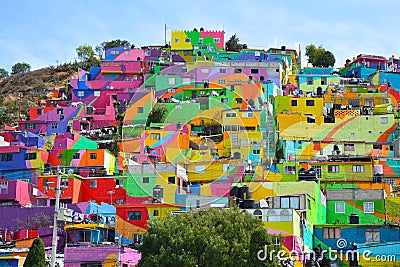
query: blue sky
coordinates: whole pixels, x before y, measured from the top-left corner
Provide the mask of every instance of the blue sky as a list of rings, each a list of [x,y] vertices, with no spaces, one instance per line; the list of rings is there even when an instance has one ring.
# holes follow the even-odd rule
[[[379,55],[387,57],[393,55],[400,57],[400,34],[397,28],[400,21],[400,2],[395,0],[333,1],[289,1],[285,0],[275,1],[215,0],[189,1],[191,0],[153,1],[58,0],[2,0],[0,23],[0,67],[10,71],[13,64],[24,61],[31,64],[32,70],[74,60],[77,46],[84,44],[95,46],[105,40],[125,39],[138,46],[164,44],[164,23],[167,23],[167,41],[172,30],[189,30],[202,27],[208,30],[225,30],[225,39],[236,33],[242,43],[246,43],[250,47],[264,48],[284,46],[297,49],[301,45],[303,55],[305,46],[310,44],[321,45],[336,56],[336,67],[344,66],[345,59],[354,57],[361,53]],[[303,68],[307,59],[303,57]]]

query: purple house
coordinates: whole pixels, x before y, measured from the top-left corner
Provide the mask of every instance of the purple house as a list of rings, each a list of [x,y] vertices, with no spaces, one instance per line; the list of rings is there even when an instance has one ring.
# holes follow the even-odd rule
[[[18,180],[12,180],[0,179],[0,206],[12,205],[21,206],[26,207],[24,206],[36,205],[37,202],[36,197],[41,195],[36,186],[24,181]]]
[[[64,266],[67,267],[95,266],[116,266],[118,259],[118,247],[115,243],[114,245],[85,246],[73,247],[66,247],[64,251]],[[126,247],[122,247],[120,253],[120,266],[129,267],[136,267],[142,255],[136,250]]]

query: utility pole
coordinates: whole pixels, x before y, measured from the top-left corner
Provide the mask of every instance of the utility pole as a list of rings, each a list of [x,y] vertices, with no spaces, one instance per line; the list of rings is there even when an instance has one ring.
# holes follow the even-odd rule
[[[117,260],[116,267],[120,267],[121,265],[121,251],[122,239],[122,235],[120,235],[118,241],[118,255]]]
[[[166,42],[167,36],[166,38],[167,32],[167,26],[165,22],[164,29],[164,38],[165,44],[167,44],[167,40]]]
[[[57,221],[59,209],[59,205],[61,189],[60,190],[61,178],[61,171],[58,167],[57,170],[57,175],[58,173],[57,180],[57,184],[55,190],[55,198],[56,196],[55,205],[54,217],[53,226],[52,247],[51,262],[51,263],[50,267],[55,267],[56,258],[57,240],[57,236],[58,228]]]

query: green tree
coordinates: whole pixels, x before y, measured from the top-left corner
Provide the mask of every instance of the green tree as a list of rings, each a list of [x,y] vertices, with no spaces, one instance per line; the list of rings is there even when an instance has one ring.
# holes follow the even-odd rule
[[[198,211],[192,211],[184,214],[172,215],[165,217],[155,219],[149,223],[149,230],[143,239],[143,243],[138,248],[143,255],[138,265],[139,267],[156,266],[177,266],[181,267],[186,266],[249,266],[251,239],[252,233],[257,232],[258,234],[265,231],[261,222],[250,214],[241,212],[239,209],[209,209]],[[267,259],[268,264],[263,266],[278,266],[276,260],[270,261]],[[261,243],[271,241],[267,239],[257,241]],[[273,244],[263,243],[269,247]]]
[[[6,69],[0,68],[0,79],[3,78],[10,76],[9,75],[8,71],[4,70]]]
[[[82,62],[91,60],[94,58],[95,54],[93,50],[92,46],[85,44],[86,45],[82,45],[76,48],[76,52],[78,57]]]
[[[45,251],[43,242],[41,238],[35,238],[30,248],[27,256],[24,263],[23,267],[46,267],[46,262]]]
[[[249,252],[249,266],[256,267],[276,266],[280,266],[279,261],[277,257],[270,259],[270,252],[273,250],[278,251],[280,248],[280,238],[277,236],[272,236],[267,233],[265,229],[258,228],[252,232],[250,241]],[[263,261],[258,259],[258,257],[267,257]],[[261,249],[263,253],[258,254]]]
[[[307,46],[306,47],[306,55],[308,58],[308,62],[312,64],[313,66],[318,67],[333,67],[336,61],[334,56],[332,52],[325,50],[322,46],[316,47],[315,45],[311,44]]]
[[[155,104],[150,112],[148,116],[147,125],[148,127],[150,124],[151,123],[160,123],[164,122],[164,120],[168,112],[168,111],[165,105],[161,104]]]
[[[243,45],[239,43],[239,39],[240,40],[236,35],[236,32],[235,34],[230,37],[230,38],[226,43],[226,51],[240,52],[243,47]]]
[[[10,115],[10,111],[7,107],[3,106],[0,106],[0,128],[2,128],[7,124],[11,124],[13,122],[11,117]]]
[[[12,67],[12,73],[10,74],[24,73],[29,72],[31,68],[31,65],[25,62],[19,62],[15,64]]]

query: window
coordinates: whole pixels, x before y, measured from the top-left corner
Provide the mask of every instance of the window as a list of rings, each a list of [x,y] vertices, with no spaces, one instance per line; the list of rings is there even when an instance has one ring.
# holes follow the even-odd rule
[[[90,180],[90,188],[97,188],[97,180]]]
[[[122,179],[116,179],[116,186],[121,187],[123,186],[124,182],[124,180]]]
[[[175,178],[173,175],[172,177],[168,177],[168,184],[175,184]]]
[[[313,85],[313,77],[307,77],[307,85]]]
[[[381,117],[381,124],[388,124],[388,117]]]
[[[110,54],[119,54],[119,51],[117,50],[112,50],[111,49]]]
[[[199,44],[202,44],[203,42],[203,38],[199,38],[198,41]]]
[[[364,202],[363,205],[364,213],[374,213],[374,202]]]
[[[151,51],[147,50],[146,52],[145,50],[145,56],[151,56]]]
[[[320,165],[315,166],[314,164],[313,166],[311,166],[314,170],[316,174],[316,177],[320,179],[321,177],[322,179],[322,170]]]
[[[153,216],[159,216],[159,210],[154,210],[153,212]]]
[[[118,67],[119,66],[119,62],[115,62],[114,65],[114,67]]]
[[[396,186],[396,180],[394,179],[385,179],[384,182],[393,186]]]
[[[339,173],[339,166],[337,165],[328,165],[328,173]]]
[[[48,179],[43,179],[43,186],[47,186],[48,184]]]
[[[235,69],[234,73],[241,73],[243,71],[240,69]]]
[[[24,159],[27,160],[35,160],[37,158],[37,154],[35,153],[27,153],[24,155]]]
[[[371,243],[380,242],[380,229],[372,228],[370,229],[366,228],[365,231],[366,243]]]
[[[287,208],[294,209],[299,209],[300,207],[300,200],[298,196],[294,196],[296,197],[281,197],[280,200],[281,204],[280,208],[283,209]]]
[[[387,99],[382,99],[382,104],[388,104],[389,102],[389,100]]]
[[[259,70],[257,69],[251,69],[251,74],[258,74],[259,72]]]
[[[175,43],[177,43],[181,40],[179,38],[175,38],[174,42],[175,40]]]
[[[306,106],[314,106],[314,100],[306,100]]]
[[[153,140],[159,140],[160,138],[160,134],[158,133],[151,133],[150,137],[152,141]]]
[[[43,207],[47,206],[47,200],[42,200],[44,199],[40,200],[39,201],[38,206]]]
[[[63,113],[63,109],[61,108],[62,109],[57,109],[57,114],[62,115]]]
[[[220,43],[220,38],[214,38],[214,42],[216,43]]]
[[[131,53],[129,52],[131,51],[128,50],[124,51],[125,56],[126,55],[129,55]]]
[[[365,100],[364,105],[365,106],[373,107],[374,105],[374,100],[370,100],[372,99],[368,100]]]
[[[242,99],[243,98],[236,98],[235,100],[237,104],[241,104],[243,102]]]
[[[83,97],[84,95],[84,91],[78,91],[77,94],[78,97]]]
[[[83,231],[78,231],[78,242],[91,242],[91,230],[81,230]],[[87,265],[90,266],[92,265]]]
[[[220,68],[219,71],[221,73],[226,73],[226,68]]]
[[[221,103],[223,103],[227,104],[228,102],[228,98],[221,98]]]
[[[218,79],[218,84],[225,84],[225,80],[221,79],[219,81]]]
[[[296,166],[284,166],[284,174],[295,174],[296,172]]]
[[[254,155],[259,155],[260,154],[260,150],[258,149],[254,149],[253,152]]]
[[[253,215],[254,217],[260,219],[258,220],[262,220],[262,214],[261,210],[257,209],[253,212]]]
[[[141,212],[139,211],[132,211],[128,212],[128,220],[141,220]]]
[[[141,243],[143,235],[141,234],[133,234],[133,243],[139,244],[140,243]],[[123,264],[127,266],[125,267],[128,267],[128,264]]]
[[[57,129],[58,128],[58,124],[55,122],[56,123],[52,123],[51,127],[52,125],[52,129]]]
[[[354,144],[346,144],[345,142],[344,147],[344,151],[355,151],[355,147]]]
[[[207,68],[202,68],[201,71],[201,73],[206,74],[204,73],[209,73],[209,69]],[[203,80],[203,84],[205,81],[206,80]],[[208,83],[208,80],[207,81]]]
[[[104,62],[104,66],[107,67],[111,66],[110,65],[110,62]]]
[[[191,51],[186,50],[184,51],[183,52],[184,57],[185,56],[189,56],[191,53]]]
[[[175,85],[176,81],[177,80],[173,77],[169,77],[171,78],[168,78],[168,84],[171,85]]]
[[[195,173],[205,173],[205,166],[203,165],[197,165],[199,166],[195,166]]]
[[[125,81],[129,81],[130,80],[129,76],[125,76],[124,79]]]
[[[9,153],[3,153],[5,154],[1,154],[1,161],[4,162],[12,161],[13,159],[13,154]]]
[[[144,107],[138,107],[137,109],[137,113],[144,113]]]
[[[232,143],[237,143],[238,141],[238,134],[230,134],[230,138]]]
[[[35,129],[36,124],[35,126],[35,124],[28,123],[30,124],[26,124],[26,129]]]
[[[335,213],[345,213],[345,203],[343,202],[337,202],[339,203],[335,203]]]
[[[0,182],[0,194],[8,194],[8,181],[3,181],[5,182]]]
[[[80,159],[80,153],[78,152],[76,153],[74,153],[72,157],[74,159]]]
[[[61,186],[64,187],[68,187],[68,183],[69,179],[67,178],[62,178],[61,182]]]
[[[100,262],[90,262],[88,263],[82,263],[81,262],[80,267],[102,267],[102,263]]]
[[[297,106],[297,100],[291,100],[291,105],[293,106]]]
[[[310,211],[311,209],[311,200],[309,199],[307,199],[307,207]]]
[[[90,153],[90,159],[93,159],[91,160],[96,159],[97,159],[97,153]]]
[[[226,113],[226,117],[233,118],[235,118],[236,117],[236,113]]]
[[[95,97],[99,97],[100,95],[100,91],[94,91],[94,95]]]
[[[186,43],[190,43],[191,42],[191,38],[186,38],[185,41]]]
[[[142,183],[149,183],[149,177],[143,177],[142,179]]]
[[[364,165],[353,165],[352,167],[352,171],[356,173],[363,173],[364,171]]]
[[[327,78],[325,77],[321,77],[321,85],[326,85],[327,83]]]
[[[333,228],[332,227],[328,228],[329,227],[324,227],[323,230],[323,238],[326,239],[337,239],[341,238],[341,228],[337,227]]]

